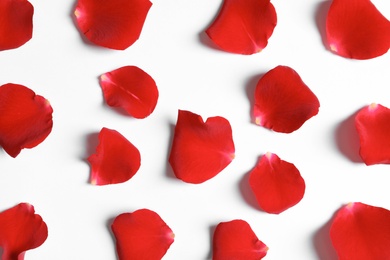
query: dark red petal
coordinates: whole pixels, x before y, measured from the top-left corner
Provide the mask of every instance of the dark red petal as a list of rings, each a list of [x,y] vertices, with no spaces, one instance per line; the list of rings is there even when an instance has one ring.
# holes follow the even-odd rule
[[[269,213],[278,214],[297,204],[303,197],[305,192],[305,183],[298,169],[292,164],[282,160],[275,154],[268,153],[261,158],[253,170],[251,171],[249,179],[250,186],[255,195],[259,205],[264,211]]]
[[[150,115],[154,110],[156,106],[159,94],[156,84],[152,77],[136,66],[126,66],[104,74],[100,77],[100,82],[107,105],[114,107],[119,107],[125,110],[127,113],[136,118],[144,118]]]
[[[387,52],[390,47],[390,23],[377,9],[370,0],[333,0],[328,13],[326,23],[327,40],[332,51],[343,57],[358,59],[370,59],[382,55]]]
[[[148,12],[152,4],[149,0],[112,0],[108,1],[104,0],[79,0],[74,13],[79,28],[86,38],[97,45],[112,49],[123,50],[132,45],[139,37]]]
[[[99,134],[99,144],[96,150],[96,153],[91,155],[88,159],[91,165],[91,184],[102,185],[113,184],[125,182],[134,176],[140,167],[141,160],[139,151],[136,147],[117,131],[105,128],[102,128]]]
[[[261,259],[267,254],[268,248],[263,242],[259,240],[247,222],[243,220],[234,220],[229,222],[223,222],[218,224],[215,230],[213,240],[213,260],[226,260],[230,259],[243,260],[256,260]]]
[[[213,42],[223,50],[228,52],[248,55],[259,52],[267,46],[268,40],[272,34],[277,22],[277,17],[274,7],[270,2],[270,0],[224,0],[222,8],[216,19],[206,31],[207,34]]]
[[[232,137],[232,130],[229,122],[224,117],[210,117],[204,122],[201,116],[188,111],[179,110],[169,161],[177,178],[181,179],[185,182],[198,184],[210,179],[215,176],[231,163],[234,157],[235,149]]]
[[[355,203],[350,203],[339,210],[334,218],[330,228],[330,237],[340,260],[344,260],[351,259],[355,260],[382,259],[390,259],[390,211],[386,209],[372,206],[357,202]]]
[[[53,123],[52,118],[52,108],[47,100],[41,96],[37,95],[31,90],[25,86],[9,83],[0,87],[0,145],[10,156],[15,157],[20,153],[21,149],[26,148],[33,148],[42,142],[49,134],[51,132]]]
[[[130,213],[123,213],[116,217],[111,227],[116,239],[116,248],[119,259],[124,260],[128,259],[135,260],[148,260],[161,259],[166,253],[170,246],[174,241],[174,234],[172,231],[156,212],[146,209],[141,209]]]
[[[0,0],[0,20],[1,18],[0,27],[0,50],[4,50],[18,48],[24,44],[32,38],[33,26],[33,17],[34,9],[30,2],[26,0]]]
[[[2,259],[7,260],[23,260],[25,251],[38,247],[44,243],[48,235],[48,230],[46,225],[40,215],[36,214],[32,205],[25,203],[21,203],[11,208],[0,213],[0,245],[3,249]]]
[[[278,66],[267,72],[258,82],[255,92],[255,103],[253,112],[256,124],[273,130],[277,132],[288,133],[292,132],[298,129],[309,119],[318,113],[320,104],[317,98],[314,94],[302,80],[295,70],[286,66]]]

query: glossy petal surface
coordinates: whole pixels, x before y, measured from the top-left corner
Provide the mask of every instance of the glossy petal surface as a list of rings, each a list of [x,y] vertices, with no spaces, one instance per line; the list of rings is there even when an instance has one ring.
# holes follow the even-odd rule
[[[104,74],[100,77],[100,83],[103,91],[104,97],[108,105],[114,107],[119,107],[125,110],[130,115],[136,118],[144,118],[150,115],[155,109],[158,99],[159,93],[155,82],[151,76],[136,66],[125,66]]]
[[[26,203],[21,203],[11,208],[0,213],[0,246],[3,250],[2,260],[23,260],[24,258],[25,251],[36,248],[43,244],[48,235],[48,230],[46,225],[40,215],[36,214],[33,206]]]
[[[174,241],[174,234],[172,231],[156,212],[146,209],[142,209],[129,213],[123,213],[116,217],[111,227],[116,239],[116,247],[118,256],[120,260],[125,260],[129,259],[134,260],[154,260],[161,259],[166,253],[170,246]]]
[[[360,59],[370,59],[382,55],[387,52],[390,47],[390,23],[377,9],[370,0],[333,0],[327,16],[326,25],[327,39],[331,50],[341,56],[349,58]]]
[[[266,47],[276,25],[277,21],[276,13],[274,7],[269,0],[224,0],[221,10],[216,19],[206,31],[207,34],[213,42],[223,50],[228,52],[247,55],[259,52]]]
[[[340,260],[344,260],[351,259],[356,260],[379,259],[390,259],[390,211],[386,209],[355,202],[357,203],[350,203],[339,210],[335,216],[331,225],[330,232],[332,243],[338,255]]]
[[[10,156],[15,157],[20,153],[21,149],[26,148],[33,148],[39,144],[48,136],[52,129],[53,124],[52,117],[52,108],[47,100],[41,96],[37,95],[30,89],[21,85],[9,83],[0,87],[0,145]]]
[[[255,94],[255,101],[253,113],[256,124],[278,132],[286,133],[290,133],[298,129],[309,119],[318,113],[320,104],[316,96],[302,80],[295,70],[286,66],[279,66],[267,72],[259,81],[256,87]]]
[[[267,254],[268,248],[263,242],[259,240],[247,222],[243,220],[234,220],[229,222],[223,222],[218,224],[215,230],[213,240],[213,260],[239,260],[243,259],[248,260],[256,260],[261,259]]]
[[[278,214],[297,204],[303,197],[305,192],[305,183],[298,169],[292,164],[282,160],[276,155],[268,152],[267,154],[261,157],[261,158],[255,167],[251,172],[249,178],[250,186],[256,197],[258,204],[264,211],[269,213]]]
[[[97,45],[108,48],[119,50],[124,50],[130,46],[139,38],[148,12],[152,4],[149,0],[112,0],[108,1],[104,0],[78,0],[74,13],[79,28],[88,40]]]
[[[99,144],[96,150],[96,153],[91,155],[88,159],[91,165],[91,184],[102,185],[113,184],[125,182],[134,176],[140,167],[141,160],[139,151],[136,147],[117,131],[106,128],[102,128],[99,134]]]
[[[186,182],[198,184],[210,179],[215,176],[231,163],[234,157],[235,150],[232,135],[232,130],[229,122],[224,117],[210,117],[204,122],[201,116],[188,111],[179,110],[169,161],[176,177]]]

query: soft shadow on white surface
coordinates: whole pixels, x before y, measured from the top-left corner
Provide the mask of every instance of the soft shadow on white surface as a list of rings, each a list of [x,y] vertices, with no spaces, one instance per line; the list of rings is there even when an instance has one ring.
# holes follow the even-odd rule
[[[107,230],[109,233],[112,239],[113,243],[112,247],[115,248],[116,248],[116,240],[115,236],[112,231],[111,227],[115,219],[115,217],[112,217],[108,219],[106,223]],[[117,255],[117,251],[115,249],[116,254],[115,256],[117,260],[118,259],[120,258]]]
[[[326,37],[326,19],[331,3],[331,1],[327,0],[326,1],[320,2],[316,7],[315,20],[317,27],[318,30],[321,35],[322,42],[326,50],[327,49],[328,51],[328,43]]]
[[[253,109],[255,102],[255,92],[258,81],[263,77],[266,72],[264,72],[251,77],[246,83],[246,85],[245,89],[247,97],[250,103],[250,109],[249,114],[250,112],[251,123],[254,123],[255,121],[254,117],[253,116]]]
[[[166,165],[165,176],[169,178],[169,179],[173,179],[177,180],[177,179],[169,162],[169,158],[172,145],[174,135],[175,131],[175,124],[171,123],[169,123],[169,130],[170,134],[169,138],[167,154],[166,161]]]
[[[338,259],[337,254],[332,244],[330,237],[330,230],[331,224],[334,218],[334,214],[331,219],[325,224],[314,234],[313,239],[313,243],[314,247],[319,259],[322,260],[336,260]]]
[[[210,241],[210,248],[209,253],[207,257],[207,260],[211,260],[213,255],[213,238],[217,225],[212,225],[209,227]]]
[[[244,200],[248,205],[257,210],[263,211],[259,206],[256,199],[255,195],[253,193],[249,183],[250,171],[244,175],[243,176],[241,180],[240,179],[239,187],[241,194]]]

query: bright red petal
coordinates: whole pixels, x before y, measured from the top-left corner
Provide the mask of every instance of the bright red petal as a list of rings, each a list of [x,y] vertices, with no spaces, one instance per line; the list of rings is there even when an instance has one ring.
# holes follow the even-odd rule
[[[32,205],[25,203],[21,203],[14,207],[0,213],[0,245],[3,249],[2,260],[23,260],[25,251],[39,247],[47,239],[48,231],[46,224],[39,215],[34,213],[34,208]]]
[[[213,42],[223,50],[228,52],[248,55],[259,52],[266,47],[276,25],[277,21],[276,13],[274,7],[270,2],[270,0],[224,0],[222,8],[216,19],[206,31],[207,34]]]
[[[96,153],[91,155],[88,159],[91,165],[91,184],[102,185],[121,183],[126,181],[133,177],[140,167],[141,160],[139,151],[136,147],[117,131],[105,128],[102,128],[99,134],[99,140],[100,142],[96,150]]]
[[[169,161],[177,178],[181,179],[185,182],[198,184],[210,179],[215,176],[231,163],[234,157],[235,150],[232,138],[232,130],[230,124],[225,118],[219,117],[214,117],[208,118],[206,122],[198,115],[188,111],[179,110]]]
[[[148,12],[152,4],[149,0],[79,0],[74,12],[78,26],[81,31],[86,37],[90,41],[97,45],[112,49],[123,50],[132,45],[139,37]]]
[[[32,38],[33,26],[33,17],[34,9],[30,2],[26,0],[0,0],[0,20],[1,18],[0,27],[0,50],[4,50],[18,48],[24,44]]]
[[[124,213],[116,217],[111,227],[116,239],[116,248],[119,259],[124,260],[128,259],[135,260],[153,260],[161,259],[166,253],[170,246],[174,241],[174,234],[172,231],[156,212],[146,209],[141,209],[130,213]]]
[[[348,260],[346,259],[361,260],[376,259],[380,260],[385,259],[390,259],[390,211],[386,209],[372,206],[361,203],[349,203],[349,204],[341,208],[337,213],[333,220],[330,230],[330,237],[340,260]]]
[[[268,248],[263,242],[258,239],[256,235],[253,231],[248,223],[242,220],[234,220],[229,222],[223,222],[218,224],[215,230],[213,240],[213,260],[229,260],[227,259],[235,260],[233,259],[239,260],[243,259],[248,260],[256,260],[261,259],[267,254]]]
[[[53,123],[52,118],[52,108],[47,100],[41,96],[37,95],[31,90],[25,86],[9,83],[0,87],[0,145],[10,156],[15,157],[20,153],[21,149],[26,148],[33,148],[39,144],[48,136],[51,131]]]
[[[152,77],[136,66],[126,66],[104,74],[100,77],[100,82],[104,95],[106,101],[109,106],[123,108],[127,113],[136,118],[144,118],[150,115],[154,110],[156,106],[159,94],[156,84]]]
[[[333,0],[328,13],[326,23],[327,40],[332,51],[344,57],[358,59],[370,59],[382,55],[387,52],[390,47],[390,23],[377,9],[370,0]]]
[[[251,188],[255,195],[259,205],[264,211],[269,213],[278,214],[297,204],[303,197],[305,192],[305,183],[298,169],[292,164],[282,160],[276,155],[268,152],[266,155],[261,158],[254,169],[250,173],[249,181]]]
[[[314,94],[302,80],[298,74],[291,68],[286,66],[278,66],[267,72],[258,82],[255,92],[255,103],[253,113],[257,124],[273,130],[277,132],[288,133],[292,132],[298,129],[309,119],[318,113],[320,104],[317,98]]]

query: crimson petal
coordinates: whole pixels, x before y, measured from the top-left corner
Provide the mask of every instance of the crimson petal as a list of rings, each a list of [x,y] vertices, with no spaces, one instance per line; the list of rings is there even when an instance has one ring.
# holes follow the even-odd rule
[[[99,134],[99,140],[100,142],[96,150],[96,153],[91,155],[88,159],[91,165],[91,184],[102,185],[121,183],[126,181],[133,177],[140,167],[141,160],[139,151],[136,147],[117,131],[106,128],[102,128]]]
[[[223,50],[228,52],[247,55],[259,52],[266,47],[275,27],[277,22],[277,18],[275,10],[270,0],[224,0],[222,8],[220,12],[215,20],[206,31],[207,34],[213,42]]]
[[[295,70],[286,66],[278,66],[267,72],[259,81],[256,87],[255,94],[255,102],[253,112],[256,124],[273,130],[277,132],[290,133],[298,129],[309,119],[318,113],[320,104],[317,98],[314,94],[302,80]]]
[[[305,191],[305,183],[298,170],[295,165],[282,160],[276,155],[276,154],[268,153],[261,158],[253,170],[251,171],[249,179],[250,186],[255,195],[259,205],[264,211],[269,213],[278,214],[295,205],[303,198]]]
[[[382,55],[387,52],[390,47],[390,22],[381,14],[370,0],[333,0],[328,13],[326,23],[326,30],[328,43],[331,50],[341,56],[349,58],[360,59],[370,59]]]
[[[36,248],[43,244],[48,235],[48,230],[46,225],[40,215],[36,214],[33,206],[26,203],[21,203],[0,213],[0,245],[3,249],[2,259],[7,260],[23,260],[24,258],[25,251]]]
[[[176,177],[186,182],[196,184],[201,183],[214,177],[226,167],[230,164],[234,157],[235,150],[232,138],[232,130],[229,122],[224,117],[210,117],[204,122],[201,116],[188,111],[179,110],[169,161]]]
[[[10,156],[15,157],[20,153],[21,149],[26,148],[33,148],[42,142],[49,134],[51,132],[53,123],[52,118],[52,108],[47,100],[41,96],[37,95],[30,89],[24,86],[16,84],[9,83],[0,87],[0,145]]]
[[[111,226],[113,232],[116,239],[116,248],[119,259],[123,260],[127,259],[138,260],[153,260],[161,259],[166,253],[170,246],[174,241],[174,234],[172,231],[156,212],[146,209],[141,209],[130,213],[125,213],[121,214],[115,218]]]
[[[159,95],[156,84],[152,77],[136,66],[125,66],[104,74],[100,78],[100,82],[106,102],[110,106],[123,108],[127,113],[136,118],[144,118],[150,115],[154,111]]]
[[[119,50],[124,50],[133,44],[139,37],[141,32],[148,12],[152,4],[149,0],[112,0],[108,1],[104,0],[78,0],[74,13],[79,28],[89,41],[97,45],[108,48]]]

